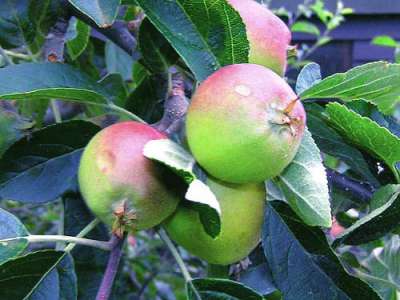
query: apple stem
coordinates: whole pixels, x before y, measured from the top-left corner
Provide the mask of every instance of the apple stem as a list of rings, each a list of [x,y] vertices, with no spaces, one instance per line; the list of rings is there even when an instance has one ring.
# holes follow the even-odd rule
[[[118,271],[118,267],[122,256],[122,249],[124,242],[125,238],[120,238],[116,235],[113,234],[110,240],[110,242],[113,246],[111,251],[106,269],[99,289],[95,300],[106,300],[110,297],[112,290],[113,285],[116,275]]]
[[[291,101],[284,110],[285,115],[286,114],[289,114],[294,109],[295,105],[297,102],[298,101],[300,100],[300,97],[297,97],[297,98]]]

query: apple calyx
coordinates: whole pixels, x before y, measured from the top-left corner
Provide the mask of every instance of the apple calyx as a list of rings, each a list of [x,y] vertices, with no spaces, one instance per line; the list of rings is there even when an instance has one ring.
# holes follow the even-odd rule
[[[124,199],[114,208],[113,213],[115,217],[114,224],[113,222],[112,228],[112,232],[120,238],[124,237],[124,232],[128,229],[135,229],[135,223],[137,219],[137,215],[134,210],[129,210],[128,207],[127,203],[128,203],[127,199]]]
[[[268,116],[269,116],[268,121],[271,124],[278,125],[282,125],[284,126],[283,130],[287,128],[292,136],[296,136],[297,134],[298,123],[302,120],[297,117],[290,116],[296,104],[300,99],[298,96],[297,98],[293,100],[284,108],[280,106],[277,102],[273,102],[269,105]]]

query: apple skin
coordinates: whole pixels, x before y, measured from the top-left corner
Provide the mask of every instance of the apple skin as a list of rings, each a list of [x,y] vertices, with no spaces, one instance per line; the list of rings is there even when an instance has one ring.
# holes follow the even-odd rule
[[[194,255],[212,264],[227,265],[238,261],[244,258],[256,247],[260,240],[265,206],[266,192],[264,184],[251,184],[241,185],[225,183],[209,177],[206,182],[216,196],[220,204],[221,210],[221,231],[218,237],[214,239],[207,234],[204,230],[197,211],[190,207],[190,203],[182,201],[175,213],[164,221],[163,224],[169,235],[174,241]]]
[[[247,38],[248,38],[250,47],[249,56],[249,63],[252,63],[262,65],[271,69],[279,75],[283,76],[285,72],[287,63],[287,52],[290,45],[291,37],[291,32],[284,22],[278,17],[272,13],[269,9],[253,0],[227,0],[240,15],[246,27]]]
[[[176,184],[169,184],[171,180],[175,180],[174,175],[170,173],[163,167],[143,156],[143,147],[148,141],[167,138],[165,135],[147,125],[131,121],[114,124],[104,129],[94,136],[85,149],[81,159],[78,177],[81,192],[90,210],[103,222],[111,227],[115,219],[114,212],[126,199],[127,210],[135,213],[136,217],[129,231],[135,231],[147,229],[159,224],[175,210],[181,197]]]
[[[293,159],[299,147],[305,126],[306,118],[303,106],[289,85],[275,73],[268,69],[259,65],[251,64],[237,64],[223,67],[207,78],[198,88],[194,94],[187,113],[186,128],[187,140],[191,151],[198,162],[208,173],[221,180],[234,183],[243,183],[260,182],[274,177],[280,174]],[[290,112],[284,112],[287,107],[291,107]]]

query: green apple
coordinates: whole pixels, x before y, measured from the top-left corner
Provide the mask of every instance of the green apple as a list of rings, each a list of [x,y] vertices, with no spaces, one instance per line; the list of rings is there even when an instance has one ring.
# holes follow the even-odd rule
[[[241,185],[225,183],[215,179],[208,178],[207,183],[218,199],[221,209],[221,231],[218,237],[214,239],[205,232],[197,211],[190,206],[190,202],[181,202],[176,212],[163,223],[169,235],[173,240],[193,254],[203,259],[212,264],[227,265],[238,261],[246,257],[257,245],[260,239],[264,214],[266,193],[264,184],[249,184]]]
[[[248,38],[250,47],[249,52],[249,63],[259,64],[269,68],[281,76],[285,73],[287,57],[287,53],[291,39],[291,33],[289,29],[283,21],[272,13],[269,9],[253,0],[227,0],[239,13],[246,27],[247,38]]]
[[[188,110],[186,124],[187,141],[195,158],[204,169],[213,176],[226,182],[241,183],[261,182],[279,175],[292,160],[297,152],[304,131],[306,119],[304,108],[296,95],[288,84],[274,72],[262,66],[253,64],[237,64],[223,67],[207,78],[198,88],[194,94]]]
[[[172,213],[176,208],[181,196],[176,188],[179,183],[169,184],[168,180],[175,180],[174,176],[161,166],[143,156],[143,147],[148,141],[167,138],[165,135],[147,125],[130,121],[115,124],[100,131],[89,143],[85,149],[81,159],[78,178],[81,192],[90,210],[101,220],[111,226],[116,218],[115,213],[121,212],[121,208],[126,206],[125,213],[129,213],[130,219],[128,230],[133,231],[147,229],[157,225]]]

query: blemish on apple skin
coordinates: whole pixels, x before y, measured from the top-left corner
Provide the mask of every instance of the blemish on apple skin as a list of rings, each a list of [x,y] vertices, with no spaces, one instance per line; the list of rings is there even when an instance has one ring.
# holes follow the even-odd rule
[[[251,89],[248,87],[244,85],[238,85],[236,86],[235,87],[235,92],[236,92],[241,95],[244,96],[249,96],[251,93]]]
[[[102,173],[108,173],[112,170],[114,166],[116,161],[116,157],[115,156],[112,152],[108,151],[104,151],[97,156],[96,162],[99,169]]]

